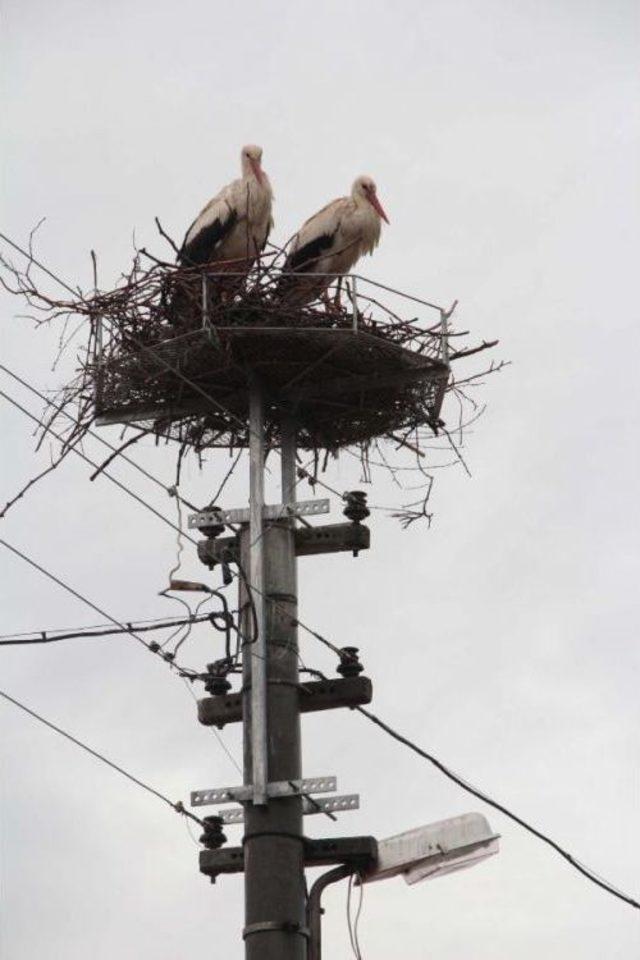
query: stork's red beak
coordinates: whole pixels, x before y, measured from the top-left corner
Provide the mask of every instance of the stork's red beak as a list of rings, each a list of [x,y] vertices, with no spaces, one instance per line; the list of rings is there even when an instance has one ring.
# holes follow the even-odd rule
[[[252,170],[256,178],[260,184],[264,184],[264,174],[261,168],[260,161],[250,158],[250,162]]]
[[[383,220],[389,224],[389,220],[375,192],[373,191],[368,193],[368,197],[369,201],[378,214]]]

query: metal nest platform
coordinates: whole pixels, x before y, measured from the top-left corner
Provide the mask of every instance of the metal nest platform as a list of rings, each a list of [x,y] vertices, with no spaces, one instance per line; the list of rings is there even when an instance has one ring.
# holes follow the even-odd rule
[[[295,416],[300,448],[334,450],[421,425],[436,430],[449,375],[446,316],[442,310],[439,323],[427,330],[397,317],[370,296],[356,293],[356,278],[350,277],[347,306],[334,299],[333,308],[316,305],[290,310],[257,295],[255,289],[213,306],[206,285],[212,276],[203,276],[203,292],[197,317],[192,309],[186,324],[182,315],[179,324],[158,312],[147,328],[138,326],[134,335],[111,336],[107,349],[102,348],[102,329],[97,337],[92,367],[95,390],[95,412],[99,424],[130,423],[195,448],[248,446],[249,387],[258,378],[265,393],[265,439],[269,445],[280,445],[280,423],[284,414]],[[372,303],[381,308],[374,319]]]

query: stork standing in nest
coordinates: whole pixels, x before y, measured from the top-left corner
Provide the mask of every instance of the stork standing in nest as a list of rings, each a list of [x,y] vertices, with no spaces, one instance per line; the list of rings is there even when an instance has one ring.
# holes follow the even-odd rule
[[[261,165],[263,151],[260,146],[250,145],[242,148],[241,163],[242,176],[224,187],[204,208],[188,229],[178,256],[178,262],[184,266],[201,266],[215,263],[215,269],[246,273],[265,246],[272,224],[272,192],[269,180]]]
[[[337,275],[348,273],[363,255],[373,253],[379,242],[381,231],[381,220],[390,223],[377,195],[376,184],[369,176],[360,176],[354,182],[350,196],[336,199],[307,220],[292,239],[290,250],[283,268],[283,273],[293,273],[300,276],[282,276],[278,286],[278,295],[287,303],[302,305],[324,295],[328,286]]]
[[[261,166],[262,148],[254,144],[241,148],[241,177],[226,185],[203,209],[188,229],[182,245],[177,255],[178,265],[188,268],[210,268],[211,273],[236,274],[225,279],[209,276],[207,283],[207,304],[231,298],[241,284],[264,247],[273,224],[272,215],[273,196],[269,179]],[[194,318],[200,315],[203,306],[202,283],[199,275],[178,277],[171,300],[170,315],[173,322],[191,326]]]

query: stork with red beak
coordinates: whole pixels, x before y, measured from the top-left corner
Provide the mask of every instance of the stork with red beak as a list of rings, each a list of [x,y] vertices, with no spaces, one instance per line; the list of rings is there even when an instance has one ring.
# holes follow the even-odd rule
[[[336,199],[307,220],[292,239],[289,253],[282,272],[300,274],[299,279],[290,275],[281,277],[278,292],[286,302],[300,304],[307,303],[322,295],[335,276],[349,272],[363,255],[372,254],[379,242],[381,230],[381,220],[389,221],[377,195],[376,185],[369,176],[360,176],[354,182],[350,196]]]
[[[225,186],[204,208],[189,228],[178,255],[178,262],[185,266],[201,266],[215,263],[215,269],[247,273],[256,258],[264,248],[272,225],[272,192],[269,180],[261,165],[262,148],[254,145],[244,146],[241,153],[242,177]]]

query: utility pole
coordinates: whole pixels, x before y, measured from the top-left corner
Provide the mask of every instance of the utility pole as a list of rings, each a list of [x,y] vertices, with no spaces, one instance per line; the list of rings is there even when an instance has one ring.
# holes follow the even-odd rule
[[[347,522],[312,526],[303,518],[329,512],[329,500],[298,501],[296,497],[296,430],[294,420],[284,413],[281,423],[281,504],[264,505],[264,401],[260,384],[252,379],[250,390],[250,508],[226,511],[215,507],[190,517],[189,526],[198,528],[208,538],[198,544],[199,558],[207,565],[238,563],[243,668],[241,693],[233,693],[217,663],[210,665],[211,682],[205,685],[213,695],[198,702],[199,722],[220,728],[233,721],[243,723],[244,785],[191,792],[192,806],[238,801],[242,806],[210,818],[206,849],[200,853],[200,870],[214,880],[219,874],[245,872],[245,960],[308,960],[310,935],[304,867],[343,864],[349,873],[375,864],[376,842],[371,836],[312,839],[304,834],[304,814],[325,813],[335,820],[335,813],[358,809],[359,796],[349,795],[315,798],[309,794],[333,792],[338,784],[333,776],[302,778],[300,713],[357,706],[372,701],[372,684],[362,673],[355,648],[339,650],[338,677],[300,682],[297,627],[297,557],[340,552],[358,553],[369,548],[369,529],[360,523],[368,514],[364,493],[345,494]],[[221,823],[244,823],[242,847],[222,847]],[[238,536],[219,537],[227,523],[240,523]],[[306,525],[297,528],[296,518]]]
[[[244,783],[254,784],[256,735],[266,743],[266,770],[269,783],[301,780],[301,753],[297,629],[297,581],[293,518],[282,518],[255,532],[262,539],[263,595],[252,592],[256,612],[264,604],[264,642],[257,651],[252,632],[253,617],[246,588],[242,585],[240,608],[244,611],[243,676]],[[302,796],[294,795],[246,804],[244,820],[245,926],[243,933],[246,960],[306,960],[305,895]],[[292,422],[284,421],[282,450],[282,504],[292,505],[295,498],[295,429]],[[242,530],[240,547],[243,569],[255,571],[251,554],[259,544],[252,541],[254,530],[253,525]],[[253,681],[264,669],[266,682],[266,720],[254,716],[255,701]],[[251,470],[262,472],[264,457],[252,451]],[[255,437],[253,424],[259,429],[258,417],[252,417],[252,442],[261,446],[262,432]],[[261,485],[250,480],[255,510],[255,492]],[[254,397],[254,407],[261,404]]]

